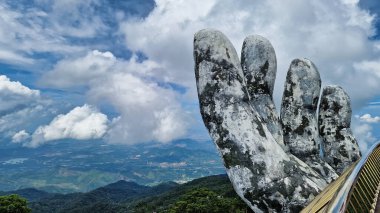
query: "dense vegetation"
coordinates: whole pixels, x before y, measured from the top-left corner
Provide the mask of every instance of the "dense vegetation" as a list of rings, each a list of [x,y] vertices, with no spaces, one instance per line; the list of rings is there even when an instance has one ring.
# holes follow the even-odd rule
[[[214,211],[215,205],[211,202],[202,207],[204,211],[192,211],[197,207],[188,204],[195,202],[199,206],[203,205],[204,197],[203,199],[204,193],[210,193],[212,196],[208,199],[213,201],[218,200],[218,202],[227,202],[232,204],[229,210],[227,207],[223,212],[231,212],[230,209],[232,209],[232,212],[248,212],[250,211],[236,194],[232,187],[231,183],[226,175],[218,175],[197,179],[185,184],[177,186],[170,190],[157,196],[153,196],[140,199],[132,203],[129,209],[132,212],[136,212],[140,213],[145,212],[178,212],[221,212],[219,211]],[[187,205],[187,211],[183,211],[177,207]]]
[[[220,212],[251,212],[235,193],[226,175],[217,175],[198,179],[192,181],[181,185],[171,182],[152,187],[142,186],[132,182],[120,181],[94,190],[87,193],[57,194],[47,194],[43,192],[30,189],[26,190],[20,190],[20,194],[30,200],[30,206],[34,212],[38,213],[59,212],[88,212],[95,213],[106,212],[111,213],[116,212],[134,212],[138,213],[153,212],[168,212],[166,213],[186,212],[190,213],[195,212],[200,213],[205,212],[209,213]],[[17,193],[17,191],[11,193]]]
[[[168,209],[169,213],[176,213],[183,212],[189,213],[206,212],[211,213],[242,212],[246,209],[244,204],[241,203],[240,199],[236,198],[226,198],[206,188],[195,189],[190,191],[184,195],[173,205]]]
[[[11,194],[11,195],[4,196],[0,196],[0,213],[27,213],[31,212],[31,210],[27,205],[27,200],[15,194]]]

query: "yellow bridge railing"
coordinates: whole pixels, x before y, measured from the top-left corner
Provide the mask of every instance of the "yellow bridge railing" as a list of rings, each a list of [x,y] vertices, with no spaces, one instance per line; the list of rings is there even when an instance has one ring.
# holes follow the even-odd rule
[[[314,199],[306,208],[302,210],[302,213],[322,213],[326,212],[339,213],[365,213],[380,212],[380,209],[376,209],[379,202],[380,180],[380,142],[371,147],[366,156],[364,156],[357,162],[345,171],[338,179],[333,182]]]
[[[370,155],[360,172],[349,193],[348,199],[348,203],[345,210],[347,212],[369,212],[374,211],[376,206],[379,192],[380,174],[380,147],[370,154]]]

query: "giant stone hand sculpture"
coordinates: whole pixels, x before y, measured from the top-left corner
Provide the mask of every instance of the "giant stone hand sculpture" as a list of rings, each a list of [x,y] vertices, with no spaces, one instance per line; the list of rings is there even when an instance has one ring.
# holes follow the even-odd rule
[[[274,50],[269,41],[260,36],[249,36],[244,41],[240,61],[234,48],[228,39],[219,31],[207,29],[195,33],[194,44],[195,71],[201,114],[204,122],[223,159],[226,170],[236,192],[250,207],[254,212],[298,212],[309,202],[330,182],[338,177],[347,167],[361,157],[358,146],[350,130],[351,111],[349,98],[342,88],[335,86],[326,87],[323,91],[319,109],[319,122],[316,115],[321,85],[320,76],[314,64],[309,59],[296,59],[292,61],[286,79],[281,109],[281,118],[277,114],[272,97],[276,73],[276,58]],[[325,157],[321,157],[319,149],[325,149]]]

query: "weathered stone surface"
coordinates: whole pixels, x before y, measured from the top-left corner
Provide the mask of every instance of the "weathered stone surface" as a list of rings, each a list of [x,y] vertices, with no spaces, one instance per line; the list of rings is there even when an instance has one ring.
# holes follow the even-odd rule
[[[223,159],[229,177],[238,195],[256,212],[298,212],[319,192],[326,186],[326,181],[310,167],[293,155],[288,155],[276,141],[256,110],[247,92],[244,76],[238,57],[231,43],[221,32],[213,30],[202,30],[195,34],[194,45],[195,72],[201,113],[204,122]]]
[[[318,126],[316,114],[321,86],[321,82],[319,72],[313,63],[307,59],[294,59],[291,64],[287,74],[282,102],[281,113],[281,119],[285,145],[289,147],[289,151],[294,155],[303,161],[325,178],[326,182],[331,182],[338,177],[333,168],[320,158],[320,138],[318,132]]]
[[[319,132],[323,140],[324,158],[340,175],[349,166],[360,158],[360,150],[350,128],[352,109],[351,111],[350,99],[346,92],[340,86],[328,86],[324,88],[321,99],[319,109]]]
[[[296,59],[291,62],[291,64],[287,74],[282,101],[281,112],[281,119],[285,144],[289,147],[290,152],[302,160],[309,156],[314,156],[319,155],[319,151],[320,141],[318,133],[318,129],[316,113],[321,84],[320,76],[314,64],[309,59]]]
[[[250,103],[256,110],[262,119],[263,123],[267,125],[268,129],[272,134],[277,142],[281,145],[283,149],[286,149],[283,140],[282,130],[279,119],[273,100],[273,90],[276,76],[277,66],[275,51],[270,42],[264,37],[257,35],[249,36],[244,40],[241,55],[241,63],[247,87],[248,94],[250,95]]]

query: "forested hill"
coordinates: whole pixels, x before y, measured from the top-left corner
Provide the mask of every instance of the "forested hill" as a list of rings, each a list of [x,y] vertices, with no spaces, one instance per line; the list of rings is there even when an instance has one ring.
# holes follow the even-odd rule
[[[119,181],[96,189],[86,193],[56,194],[33,189],[25,189],[8,192],[0,192],[0,195],[11,194],[18,194],[27,199],[32,210],[37,213],[60,212],[87,212],[91,213],[118,212],[248,212],[250,211],[235,193],[226,175],[215,175],[194,180],[184,184],[179,184],[170,182],[151,187],[139,185],[133,182]]]

